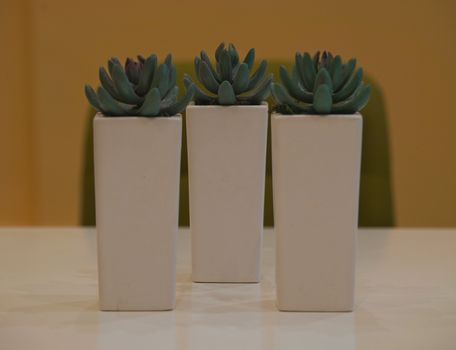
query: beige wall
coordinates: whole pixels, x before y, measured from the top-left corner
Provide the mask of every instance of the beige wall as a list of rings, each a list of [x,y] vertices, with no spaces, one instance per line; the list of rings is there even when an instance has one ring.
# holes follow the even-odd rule
[[[97,83],[97,68],[111,55],[121,56],[153,52],[161,56],[172,50],[176,59],[191,59],[202,48],[212,51],[221,40],[234,42],[242,52],[251,46],[256,47],[259,56],[282,59],[292,58],[296,50],[329,49],[346,57],[355,56],[383,88],[388,108],[392,151],[394,194],[397,224],[401,226],[456,226],[456,119],[452,99],[456,94],[456,71],[453,66],[456,59],[456,23],[453,19],[456,8],[452,1],[419,1],[401,2],[390,0],[367,2],[362,0],[342,1],[262,1],[252,2],[233,0],[226,4],[206,0],[128,1],[87,1],[69,2],[53,0],[5,1],[1,3],[1,36],[3,45],[2,68],[8,67],[0,87],[2,102],[0,159],[3,170],[0,174],[0,224],[39,224],[54,225],[77,224],[79,211],[80,182],[84,119],[87,107],[83,91],[83,83]]]
[[[32,177],[33,167],[33,161],[31,153],[32,140],[31,125],[31,104],[33,93],[30,83],[30,68],[28,39],[29,13],[25,2],[10,0],[2,0],[0,4],[0,41],[1,45],[0,64],[1,69],[0,82],[0,104],[2,108],[0,112],[0,225],[10,225],[30,223],[33,221],[33,205],[34,201]]]

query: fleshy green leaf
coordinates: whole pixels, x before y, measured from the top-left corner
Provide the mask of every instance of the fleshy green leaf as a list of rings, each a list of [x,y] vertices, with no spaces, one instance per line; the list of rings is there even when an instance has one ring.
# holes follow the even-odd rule
[[[194,97],[196,104],[214,104],[217,100],[213,97],[209,96],[202,91],[196,84],[194,84],[190,77],[186,74],[184,74],[184,84],[187,90],[192,86],[193,86],[194,90]]]
[[[130,58],[127,58],[125,65],[125,71],[128,78],[131,83],[137,85],[139,80],[140,72],[140,64],[136,62]]]
[[[326,68],[321,68],[318,72],[316,77],[315,80],[313,91],[316,92],[319,86],[322,85],[327,85],[330,90],[332,91],[333,87],[332,82],[332,80],[328,71]]]
[[[369,99],[371,92],[371,86],[362,84],[358,87],[353,95],[349,99],[339,103],[333,105],[332,112],[338,114],[352,114],[357,112],[363,108],[367,103]]]
[[[356,59],[352,57],[347,63],[343,65],[342,70],[342,75],[341,82],[339,86],[335,86],[335,90],[336,92],[340,90],[348,81],[352,75],[355,69],[356,63]]]
[[[351,78],[341,90],[336,93],[335,93],[333,98],[335,103],[346,99],[352,95],[357,88],[362,82],[363,71],[360,67]]]
[[[110,116],[128,116],[130,113],[119,104],[103,87],[99,87],[97,91],[98,100],[102,109],[104,114]]]
[[[305,102],[311,103],[313,100],[313,94],[305,90],[298,84],[298,80],[291,78],[286,69],[285,66],[281,66],[279,69],[280,78],[284,86],[290,95],[298,100]]]
[[[132,104],[136,104],[141,102],[142,100],[135,92],[132,85],[129,80],[125,72],[122,67],[118,65],[114,65],[112,69],[112,76],[114,84],[119,95],[119,100],[126,103]]]
[[[262,80],[267,68],[267,62],[266,60],[262,60],[260,63],[259,67],[257,69],[250,79],[248,87],[248,90],[254,89],[256,85]]]
[[[290,97],[282,86],[278,84],[272,83],[271,86],[271,92],[274,99],[279,106],[277,108],[282,111],[288,110],[298,114],[308,113],[312,113],[313,109],[310,105],[302,104],[298,104]]]
[[[160,96],[160,92],[158,88],[154,87],[149,91],[145,97],[144,103],[142,105],[138,112],[139,115],[146,116],[156,116],[159,114],[160,110],[160,102],[161,98]],[[167,69],[166,65],[161,65],[166,67]]]
[[[322,70],[320,69],[324,68],[328,69],[329,65],[329,60],[328,53],[325,51],[324,51],[319,62],[318,69],[318,70]]]
[[[246,55],[243,61],[243,63],[247,64],[249,70],[249,72],[251,68],[252,69],[254,63],[255,55],[255,49],[253,48],[251,48]]]
[[[203,49],[200,54],[201,58],[202,61],[206,62],[214,77],[219,83],[221,82],[221,78],[219,76],[217,72],[213,67],[211,62],[207,54]]]
[[[164,114],[172,116],[177,114],[184,110],[188,104],[193,98],[194,94],[194,87],[192,84],[187,90],[185,95],[183,97],[168,108],[163,110]]]
[[[165,64],[161,64],[163,65],[160,65],[158,73],[159,75],[158,87],[161,96],[165,96],[170,88],[169,73],[169,69],[167,65]]]
[[[271,89],[272,95],[276,103],[281,104],[287,104],[292,103],[294,102],[292,98],[288,95],[284,88],[281,85],[274,83],[271,84]]]
[[[168,68],[168,70],[170,70],[172,65],[172,55],[170,54],[168,54],[165,59],[164,62]]]
[[[175,104],[178,94],[179,87],[175,86],[172,88],[171,88],[164,98],[161,101],[160,105],[160,109],[166,109],[170,107],[174,102]]]
[[[315,71],[319,70],[318,69],[318,66],[320,58],[320,51],[317,51],[314,55],[312,60],[314,65]]]
[[[303,54],[302,61],[302,72],[303,78],[305,81],[304,87],[309,91],[313,91],[312,90],[314,86],[317,73],[314,66],[313,62],[309,54],[307,52]]]
[[[328,114],[331,112],[332,100],[332,94],[331,89],[328,85],[324,84],[319,84],[314,95],[313,107],[317,114]]]
[[[169,89],[170,89],[176,85],[177,75],[176,71],[176,67],[173,65],[172,64],[170,69],[169,76]]]
[[[216,61],[220,61],[222,52],[223,52],[225,48],[225,44],[223,42],[221,43],[220,43],[215,52]]]
[[[270,87],[273,77],[271,73],[267,78],[263,80],[261,84],[254,90],[248,94],[243,95],[238,97],[238,100],[243,104],[248,104],[253,105],[260,104],[265,100],[267,99],[270,94]]]
[[[237,73],[233,81],[233,88],[236,94],[239,94],[243,92],[247,89],[249,82],[249,69],[247,64],[246,63],[242,63],[237,71]]]
[[[209,68],[205,61],[201,61],[199,65],[199,76],[200,74],[201,81],[207,90],[215,94],[217,94],[219,86],[219,85]]]
[[[119,99],[119,96],[117,91],[113,82],[106,71],[103,67],[100,67],[99,72],[99,79],[101,83],[101,84],[113,98],[118,99]]]
[[[201,82],[202,82],[201,78],[199,72],[200,74],[200,67],[201,59],[199,57],[195,57],[194,62],[194,68],[196,75],[197,79]]]
[[[336,90],[341,85],[342,81],[342,62],[341,58],[338,54],[334,59],[331,66],[330,72],[329,72],[332,78],[333,84],[333,89]]]
[[[157,56],[153,54],[148,57],[144,62],[142,70],[137,87],[136,86],[136,91],[139,96],[144,96],[149,90],[155,73],[157,61]]]
[[[220,63],[221,79],[222,81],[226,80],[227,81],[232,82],[232,64],[231,60],[232,60],[231,56],[228,51],[224,51],[221,56]]]
[[[220,105],[232,105],[236,104],[236,97],[233,89],[231,84],[226,80],[220,84],[218,91],[218,101]]]
[[[112,77],[113,75],[113,67],[117,65],[117,66],[122,67],[122,66],[119,60],[115,57],[111,57],[108,61],[108,67],[109,73]]]
[[[97,95],[91,86],[87,85],[85,85],[85,94],[89,102],[93,107],[99,111],[104,113],[104,112],[98,100],[98,99]]]
[[[239,62],[239,56],[236,47],[235,48],[234,44],[230,43],[228,47],[228,52],[230,55],[231,62],[232,66],[236,66]]]
[[[302,83],[302,80],[300,75],[298,71],[297,72],[296,64],[294,64],[292,68],[292,72],[291,74],[292,80],[296,82],[299,86],[302,89],[308,94],[309,94],[313,95],[312,88],[310,91],[306,89]]]

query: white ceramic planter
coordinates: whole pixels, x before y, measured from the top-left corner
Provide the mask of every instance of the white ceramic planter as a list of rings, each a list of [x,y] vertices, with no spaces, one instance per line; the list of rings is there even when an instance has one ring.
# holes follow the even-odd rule
[[[360,114],[348,115],[287,115],[273,114],[271,124],[272,130],[272,149],[274,213],[276,240],[276,266],[277,304],[279,309],[285,311],[352,311],[354,303],[355,256],[358,209],[362,129],[362,118]]]
[[[94,120],[94,143],[97,233],[98,241],[99,286],[100,307],[103,310],[164,310],[173,309],[175,305],[176,248],[178,224],[178,205],[182,120],[181,116],[148,118],[140,117],[104,117],[99,113]]]
[[[266,103],[258,106],[188,106],[186,116],[188,151],[189,181],[190,223],[192,239],[192,277],[194,282],[222,282],[245,283],[260,282],[260,265],[263,223],[266,148],[268,120],[268,107]]]

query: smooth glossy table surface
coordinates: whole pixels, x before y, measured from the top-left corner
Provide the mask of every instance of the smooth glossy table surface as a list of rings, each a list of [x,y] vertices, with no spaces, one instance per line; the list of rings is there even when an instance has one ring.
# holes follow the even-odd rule
[[[0,232],[0,350],[31,349],[158,349],[217,349],[370,349],[433,349],[456,349],[456,230],[421,229],[359,230],[356,312],[350,313],[283,313],[275,309],[273,235],[271,230],[265,230],[262,283],[258,284],[195,284],[190,281],[190,236],[188,231],[183,230],[180,235],[176,310],[167,312],[99,312],[97,302],[96,242],[94,229],[69,228],[15,229],[2,228]]]

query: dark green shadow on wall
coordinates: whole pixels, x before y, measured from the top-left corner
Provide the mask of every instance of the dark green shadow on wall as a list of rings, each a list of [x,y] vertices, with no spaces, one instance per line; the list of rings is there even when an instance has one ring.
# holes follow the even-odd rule
[[[359,223],[360,226],[382,227],[394,226],[393,196],[392,192],[388,130],[386,108],[381,90],[370,76],[365,79],[374,87],[369,104],[362,110],[363,120],[363,147],[361,173]],[[95,207],[93,153],[93,135],[92,120],[95,112],[92,108],[86,118],[82,182],[81,201],[81,225],[90,226],[95,225]],[[182,143],[179,226],[189,226],[188,185],[186,135],[184,122]],[[270,131],[269,127],[267,152],[264,221],[265,226],[273,226],[272,177]],[[194,79],[193,63],[177,63],[179,90],[184,91],[182,82],[183,72],[189,72]],[[278,68],[281,62],[270,62],[269,68],[276,78],[278,77]]]

